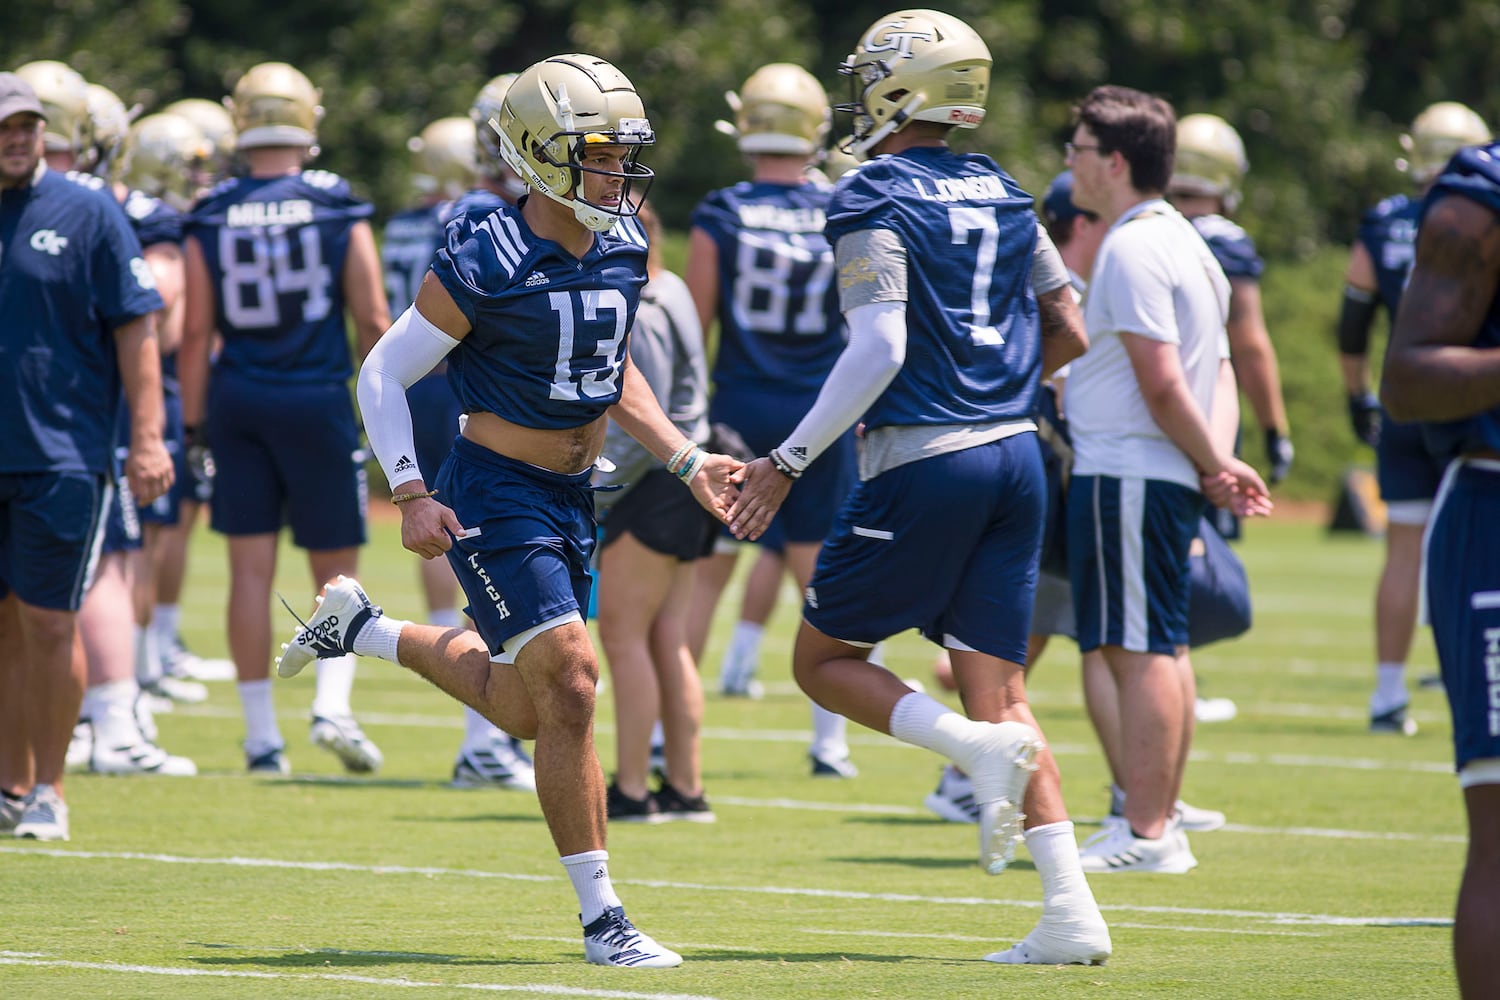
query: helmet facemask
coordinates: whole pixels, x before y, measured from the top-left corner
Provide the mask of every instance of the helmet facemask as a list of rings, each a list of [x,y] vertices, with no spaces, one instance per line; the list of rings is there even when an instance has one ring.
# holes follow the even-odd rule
[[[536,191],[569,208],[580,223],[593,232],[608,231],[621,217],[634,215],[656,175],[637,160],[642,147],[654,143],[654,132],[629,81],[609,64],[591,56],[558,56],[531,67],[513,85],[497,118],[490,120],[506,163]],[[622,179],[619,205],[592,204],[583,197],[584,174]],[[586,150],[595,144],[627,148],[620,170],[606,170],[584,164]]]

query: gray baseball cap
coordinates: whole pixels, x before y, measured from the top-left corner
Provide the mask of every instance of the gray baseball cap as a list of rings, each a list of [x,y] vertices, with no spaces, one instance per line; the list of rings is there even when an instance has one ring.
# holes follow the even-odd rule
[[[41,103],[31,85],[19,76],[9,72],[0,72],[0,121],[19,113],[31,113],[43,118],[46,116]]]

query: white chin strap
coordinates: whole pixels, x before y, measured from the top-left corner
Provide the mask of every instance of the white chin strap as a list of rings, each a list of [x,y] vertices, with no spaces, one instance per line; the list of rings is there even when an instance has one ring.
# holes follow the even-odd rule
[[[911,120],[924,103],[923,96],[917,95],[882,125],[863,138],[855,138],[851,145],[851,149],[855,156],[862,161],[869,158],[871,149],[886,137],[896,131]]]

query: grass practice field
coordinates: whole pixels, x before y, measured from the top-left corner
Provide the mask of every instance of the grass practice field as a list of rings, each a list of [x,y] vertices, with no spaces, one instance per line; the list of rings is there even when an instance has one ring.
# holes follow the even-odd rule
[[[702,756],[717,823],[612,827],[612,872],[632,918],[687,959],[679,970],[610,970],[584,964],[574,899],[532,795],[446,786],[461,733],[460,707],[400,668],[365,659],[355,691],[356,712],[387,758],[378,778],[344,778],[335,759],[306,741],[313,672],[275,683],[293,776],[255,779],[243,774],[242,729],[234,686],[215,683],[208,704],[159,717],[163,744],[198,761],[199,778],[71,778],[72,841],[59,844],[0,842],[0,996],[12,1000],[112,997],[448,997],[482,992],[551,997],[679,998],[1310,997],[1451,997],[1450,919],[1466,842],[1442,690],[1415,690],[1415,676],[1436,669],[1429,637],[1421,632],[1412,666],[1416,738],[1370,735],[1364,725],[1372,679],[1370,609],[1381,544],[1305,523],[1255,523],[1240,548],[1253,578],[1257,624],[1249,637],[1198,654],[1202,693],[1236,699],[1237,720],[1199,728],[1184,798],[1229,813],[1229,827],[1191,838],[1200,866],[1189,875],[1096,875],[1091,883],[1111,925],[1116,953],[1105,967],[997,967],[981,957],[1023,937],[1039,914],[1040,884],[1025,853],[998,879],[977,867],[975,828],[940,822],[921,805],[940,773],[937,757],[851,725],[857,780],[811,779],[805,757],[809,710],[788,676],[794,604],[779,608],[762,663],[769,694],[759,703],[709,696]],[[1032,699],[1058,759],[1081,841],[1107,806],[1107,775],[1081,704],[1075,647],[1058,640],[1031,677]],[[187,637],[202,655],[222,655],[223,541],[204,532],[193,551]],[[420,615],[414,558],[400,549],[393,524],[377,522],[361,576],[373,598],[399,617]],[[889,663],[899,674],[930,682],[931,647],[910,634],[894,641]],[[286,548],[279,580],[293,606],[311,605],[305,558]],[[728,594],[703,670],[710,693],[739,591]],[[611,704],[601,698],[597,737],[607,773],[613,757]],[[294,625],[278,608],[278,630]]]

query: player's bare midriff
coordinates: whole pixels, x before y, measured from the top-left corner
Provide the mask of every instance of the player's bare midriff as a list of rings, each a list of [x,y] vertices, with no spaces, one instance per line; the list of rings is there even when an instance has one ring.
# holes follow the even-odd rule
[[[488,412],[470,413],[462,434],[466,439],[509,458],[565,474],[575,474],[589,468],[601,453],[608,419],[604,415],[586,425],[564,429],[541,429],[522,426]]]

